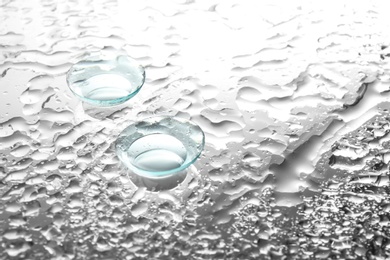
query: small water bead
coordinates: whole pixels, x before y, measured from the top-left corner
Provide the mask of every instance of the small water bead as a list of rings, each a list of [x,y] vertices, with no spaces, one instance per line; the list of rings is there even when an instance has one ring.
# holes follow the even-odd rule
[[[93,53],[83,60],[73,65],[67,75],[67,79],[68,85],[74,94],[84,101],[94,105],[103,106],[111,106],[123,103],[136,95],[145,82],[145,73],[144,68],[133,59],[121,53],[107,52],[103,52]]]
[[[204,146],[204,134],[200,127],[189,121],[182,119],[166,117],[154,117],[131,125],[124,130],[120,135],[116,143],[116,149],[119,159],[130,169],[135,173],[141,176],[149,178],[164,178],[172,175],[185,169],[193,163],[199,156]]]

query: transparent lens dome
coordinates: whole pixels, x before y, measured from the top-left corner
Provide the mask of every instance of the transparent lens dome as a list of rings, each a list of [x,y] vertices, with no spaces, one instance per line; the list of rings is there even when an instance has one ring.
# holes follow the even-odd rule
[[[189,121],[183,119],[167,117],[154,117],[133,124],[126,128],[120,135],[116,143],[116,151],[119,158],[125,165],[135,173],[141,176],[149,178],[162,178],[170,176],[185,169],[197,160],[203,149],[205,140],[204,134],[200,127]]]
[[[118,52],[102,52],[91,53],[83,60],[78,62],[71,67],[67,75],[67,82],[69,87],[75,95],[84,101],[97,106],[111,106],[120,104],[135,96],[143,85],[145,80],[145,72],[143,67],[130,57]]]

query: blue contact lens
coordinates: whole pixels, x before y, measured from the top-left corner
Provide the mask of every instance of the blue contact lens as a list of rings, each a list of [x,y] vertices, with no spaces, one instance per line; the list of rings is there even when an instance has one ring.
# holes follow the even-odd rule
[[[75,95],[84,101],[96,106],[112,106],[120,104],[135,96],[143,85],[145,80],[145,73],[144,68],[133,59],[128,56],[119,53],[111,52],[99,52],[88,55],[86,58],[72,66],[67,75],[67,82],[69,87]]]
[[[119,159],[131,170],[138,175],[149,178],[162,178],[167,177],[184,170],[193,163],[194,163],[201,153],[204,147],[204,134],[200,127],[193,123],[183,119],[167,117],[154,117],[133,124],[126,128],[120,135],[116,143],[116,149]]]

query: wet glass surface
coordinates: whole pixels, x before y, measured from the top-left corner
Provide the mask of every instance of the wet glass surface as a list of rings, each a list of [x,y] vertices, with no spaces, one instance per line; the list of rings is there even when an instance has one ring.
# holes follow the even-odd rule
[[[124,1],[98,0],[94,1],[6,0],[1,2],[0,50],[0,259],[388,259],[390,255],[390,201],[389,197],[390,125],[390,86],[389,65],[390,19],[386,1],[205,1]],[[130,179],[127,170],[122,167],[115,152],[115,142],[120,132],[133,122],[156,115],[177,117],[191,120],[202,128],[206,136],[205,150],[179,185],[155,191]],[[66,73],[85,53],[103,49],[123,49],[146,69],[146,82],[140,92],[123,106],[102,110],[86,107],[66,86]]]

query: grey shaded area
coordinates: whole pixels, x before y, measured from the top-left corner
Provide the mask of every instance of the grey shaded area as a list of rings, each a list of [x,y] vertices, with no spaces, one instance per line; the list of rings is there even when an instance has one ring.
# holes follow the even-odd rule
[[[386,1],[179,1],[63,1],[1,1],[0,21],[0,259],[338,259],[386,259],[390,257],[389,226],[390,97],[389,90],[390,22]],[[199,160],[191,167],[185,180],[174,189],[153,192],[142,185],[136,186],[122,167],[115,153],[114,143],[119,133],[131,123],[152,115],[175,116],[192,120],[204,130],[206,137],[205,149]],[[104,48],[124,50],[146,68],[146,81],[141,91],[124,106],[102,109],[87,106],[74,97],[66,85],[65,75],[69,68],[87,52]]]

